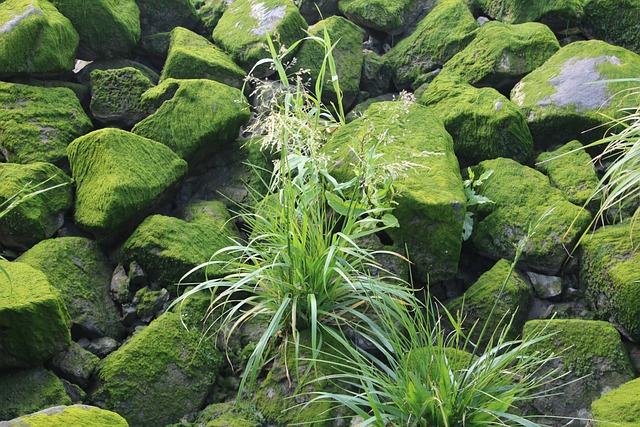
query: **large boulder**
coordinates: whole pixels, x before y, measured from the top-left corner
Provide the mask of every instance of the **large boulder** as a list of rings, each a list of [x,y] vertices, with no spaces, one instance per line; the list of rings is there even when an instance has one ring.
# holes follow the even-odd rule
[[[140,18],[141,32],[143,36],[159,33],[169,32],[176,27],[183,27],[189,29],[193,29],[198,23],[198,17],[192,0],[135,0],[140,10]]]
[[[140,38],[140,13],[135,0],[93,0],[89,2],[82,0],[52,0],[52,2],[61,13],[70,20],[80,37],[80,47],[79,52],[85,59],[95,59],[95,56],[102,57],[126,57],[130,54]]]
[[[594,427],[632,427],[640,425],[640,378],[637,378],[624,384],[618,388],[607,393],[598,399],[592,402],[591,409]]]
[[[476,164],[481,161],[499,157],[511,158],[523,164],[529,164],[533,158],[533,139],[527,125],[526,119],[518,107],[493,88],[476,88],[451,76],[442,76],[436,78],[428,87],[419,100],[423,104],[429,106],[443,122],[454,141],[454,150],[462,167]]]
[[[535,21],[544,23],[555,30],[565,30],[566,28],[575,27],[581,20],[584,15],[584,0],[566,0],[544,1],[514,0],[472,0],[475,8],[480,10],[484,14],[494,19],[511,24],[516,24]]]
[[[609,81],[595,84],[591,84],[602,80],[634,78],[640,75],[640,55],[620,47],[614,46],[601,41],[594,40],[571,43],[561,49],[544,64],[522,79],[511,91],[511,100],[522,109],[526,116],[537,148],[553,147],[577,139],[586,144],[602,137],[603,130],[584,133],[584,131],[598,127],[607,123],[611,117],[615,117],[619,109],[627,107],[637,107],[636,101],[631,97],[624,96],[629,88],[637,87],[637,82]]]
[[[458,162],[453,151],[453,140],[435,114],[428,108],[407,100],[391,102],[380,102],[371,105],[362,116],[337,130],[329,140],[324,148],[336,161],[335,174],[346,179],[351,176],[355,150],[354,141],[363,141],[367,150],[376,144],[376,151],[383,156],[377,161],[395,173],[396,178],[394,182],[398,195],[394,213],[400,222],[400,228],[389,230],[390,235],[399,252],[404,253],[404,245],[407,245],[409,257],[413,261],[421,276],[418,280],[426,280],[427,272],[433,281],[452,276],[456,271],[462,243],[462,227],[465,214],[465,198]]]
[[[48,0],[7,0],[0,3],[0,76],[15,74],[37,74],[56,73],[73,70],[75,55],[79,40],[79,36],[69,20],[64,17]]]
[[[39,365],[70,345],[69,316],[60,292],[51,286],[42,272],[26,264],[0,260],[0,264],[7,274],[0,273],[0,369]]]
[[[338,3],[339,9],[347,18],[356,24],[393,35],[401,34],[415,23],[416,19],[432,9],[436,1],[434,0],[396,0],[392,1],[380,0],[340,0]]]
[[[76,340],[81,337],[94,338],[105,336],[120,339],[123,329],[119,321],[119,314],[109,294],[110,283],[113,270],[107,258],[102,252],[95,241],[80,237],[60,237],[60,238],[44,240],[30,249],[17,259],[22,262],[42,271],[48,279],[49,283],[60,291],[62,295],[72,320],[72,336]]]
[[[475,173],[478,177],[491,169],[495,172],[475,191],[494,202],[478,205],[477,223],[471,238],[476,248],[485,255],[491,258],[501,258],[513,260],[516,254],[516,246],[528,235],[528,239],[520,257],[520,263],[538,272],[553,275],[559,272],[570,251],[576,244],[582,233],[590,224],[591,216],[587,211],[567,201],[561,191],[552,187],[547,177],[531,168],[521,165],[511,159],[500,158],[481,162],[475,169]]]
[[[143,102],[148,108],[157,109],[154,113],[134,126],[132,133],[163,143],[183,159],[190,161],[203,154],[209,154],[213,152],[236,139],[239,134],[240,127],[246,123],[250,114],[248,106],[240,90],[212,80],[203,79],[183,80],[169,79],[143,94]]]
[[[0,244],[14,249],[25,250],[42,240],[50,237],[57,232],[64,222],[64,214],[73,207],[73,191],[70,178],[60,169],[50,163],[35,163],[27,165],[8,163],[0,163],[0,203],[5,209],[12,205],[11,209],[0,217]]]
[[[36,367],[20,370],[16,369],[0,371],[0,420],[9,420],[54,406],[71,404],[71,400],[65,391],[63,383],[55,374],[41,367]],[[0,422],[0,426],[4,426],[4,423]]]
[[[40,87],[0,82],[0,115],[0,151],[8,163],[20,163],[47,162],[63,167],[67,164],[66,151],[67,145],[76,138],[92,130],[93,126],[73,91],[67,88]]]
[[[186,174],[188,165],[165,145],[131,133],[116,129],[102,129],[78,138],[69,145],[68,152],[72,173],[77,189],[76,193],[75,220],[77,224],[105,242],[113,241],[130,228],[145,215],[145,211]]]
[[[2,423],[2,427],[36,427],[79,426],[98,426],[121,427],[128,427],[129,425],[126,420],[116,413],[95,407],[84,405],[74,405],[72,406],[55,406],[44,410]]]
[[[620,46],[640,54],[640,3],[635,0],[586,0],[584,10],[585,14],[582,27],[587,34],[597,39],[603,40],[609,43]]]

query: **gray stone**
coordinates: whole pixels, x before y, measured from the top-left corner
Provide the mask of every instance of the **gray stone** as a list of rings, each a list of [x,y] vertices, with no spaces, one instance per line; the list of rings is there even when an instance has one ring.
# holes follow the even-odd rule
[[[91,377],[99,364],[99,358],[90,352],[84,349],[75,342],[73,342],[68,348],[54,356],[51,362],[52,369],[61,377],[72,383],[77,385],[84,389],[88,387]]]
[[[551,276],[539,274],[532,272],[527,272],[526,274],[534,289],[536,294],[539,298],[546,299],[552,298],[561,295],[562,291],[562,278],[557,276]]]

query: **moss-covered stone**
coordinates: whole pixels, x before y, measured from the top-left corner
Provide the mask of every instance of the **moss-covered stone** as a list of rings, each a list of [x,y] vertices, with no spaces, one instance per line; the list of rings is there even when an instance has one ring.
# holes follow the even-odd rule
[[[497,20],[511,24],[515,24],[538,21],[543,23],[556,30],[562,30],[574,26],[579,23],[584,15],[584,0],[564,0],[542,1],[516,0],[475,0],[474,2],[479,9],[485,14]]]
[[[595,421],[593,426],[600,427],[634,427],[640,425],[640,377],[624,384],[618,388],[607,393],[598,399],[592,402],[591,409],[592,416]]]
[[[130,128],[146,116],[146,112],[142,104],[142,95],[154,85],[142,72],[132,67],[104,70],[96,69],[91,72],[91,96],[90,107],[93,117],[105,125],[114,125],[126,128]]]
[[[241,126],[247,122],[250,113],[244,97],[239,90],[215,81],[203,79],[183,80],[168,79],[157,86],[147,91],[143,96],[143,103],[150,108],[158,108],[155,113],[138,123],[131,131],[135,134],[161,142],[171,149],[179,156],[188,161],[194,159],[196,155],[209,154],[236,139]]]
[[[362,117],[356,119],[336,131],[327,143],[325,150],[337,160],[335,174],[343,178],[351,177],[353,157],[352,149],[359,150],[355,144],[363,144],[367,149],[376,144],[376,151],[383,156],[379,160],[382,166],[395,171],[396,178],[394,184],[397,191],[397,206],[394,211],[401,228],[389,230],[395,246],[404,254],[404,244],[407,244],[409,256],[419,271],[420,280],[426,280],[427,272],[433,281],[451,276],[456,272],[462,241],[462,224],[465,213],[465,198],[457,159],[453,152],[453,141],[436,115],[426,107],[409,101],[375,103],[368,108]]]
[[[0,82],[0,151],[8,163],[20,163],[47,162],[62,166],[66,165],[66,147],[74,139],[92,130],[93,126],[83,109],[73,91],[67,88],[54,88],[36,87],[19,84]]]
[[[640,226],[637,222],[634,229],[628,224],[604,227],[584,239],[582,243],[583,253],[580,269],[580,279],[587,292],[594,304],[598,313],[605,318],[611,318],[634,340],[640,339],[640,305],[636,302],[640,301],[640,253],[637,249],[637,237],[640,232]]]
[[[235,88],[242,88],[245,71],[233,62],[229,56],[202,36],[183,28],[177,27],[171,33],[171,40],[166,61],[161,76],[162,81],[169,78],[180,79],[211,79]]]
[[[511,91],[511,100],[522,109],[526,116],[537,148],[542,149],[563,144],[574,139],[579,139],[584,145],[602,137],[604,130],[587,132],[583,131],[602,126],[618,113],[620,108],[637,106],[637,98],[626,96],[626,90],[637,86],[637,82],[614,82],[591,84],[593,82],[610,79],[633,78],[640,75],[640,55],[620,47],[613,46],[601,41],[593,40],[571,43],[558,51],[543,65],[522,79]]]
[[[385,59],[393,71],[393,82],[398,89],[416,88],[421,84],[425,74],[443,66],[451,58],[469,44],[474,37],[477,26],[475,19],[462,0],[443,0],[420,22],[414,32],[395,46],[385,55]]]
[[[486,332],[479,344],[486,345],[494,332],[498,335],[513,315],[512,323],[507,336],[513,339],[519,336],[526,321],[529,307],[533,301],[533,289],[519,272],[515,270],[509,275],[511,264],[502,258],[491,269],[483,274],[463,295],[447,303],[447,309],[452,312],[461,311],[463,317],[465,330],[470,330],[474,323],[478,323],[472,334],[472,340],[477,341],[480,337],[481,330],[487,325]],[[488,315],[493,311],[492,317]]]
[[[75,76],[78,82],[84,85],[89,86],[91,82],[91,73],[95,70],[100,70],[104,71],[125,68],[133,68],[139,71],[154,84],[157,84],[159,80],[159,75],[151,68],[139,62],[127,59],[117,58],[112,58],[110,59],[99,59],[86,64]]]
[[[51,364],[52,369],[62,378],[84,389],[88,387],[95,371],[100,361],[99,357],[81,347],[78,343],[72,342],[70,346],[65,350],[59,353],[52,359]]]
[[[380,31],[392,34],[398,34],[404,31],[405,25],[413,10],[415,0],[396,0],[392,1],[382,0],[340,0],[338,4],[340,10],[348,19],[357,24]]]
[[[117,350],[104,359],[99,370],[99,386],[93,397],[95,402],[120,414],[132,425],[143,427],[154,427],[175,422],[187,414],[194,413],[201,407],[213,384],[222,362],[222,357],[211,340],[203,337],[198,328],[185,329],[178,314],[167,312],[157,319]]]
[[[92,54],[101,57],[111,57],[128,56],[136,45],[140,37],[140,13],[135,0],[93,0],[89,2],[82,0],[52,0],[52,2],[61,13],[70,20],[80,37],[81,50],[86,49]],[[88,59],[95,59],[89,56]]]
[[[309,34],[323,39],[325,30],[333,43],[337,43],[336,47],[331,51],[336,64],[340,87],[343,97],[343,105],[346,110],[351,106],[358,96],[363,63],[362,42],[364,31],[359,27],[342,17],[334,16],[317,23],[309,28]],[[304,40],[300,46],[296,54],[297,61],[294,69],[308,69],[313,88],[325,56],[325,47],[314,40]],[[325,78],[323,95],[326,104],[337,103],[336,91],[330,81],[330,77],[328,74]]]
[[[567,199],[572,203],[581,206],[585,204],[593,195],[598,185],[599,181],[591,158],[578,140],[574,140],[551,152],[545,152],[540,154],[536,160],[536,168],[547,175],[552,185],[561,190]]]
[[[369,96],[374,97],[388,93],[390,88],[391,80],[391,68],[385,57],[378,54],[366,48],[363,52],[363,58],[362,73],[360,81],[360,89],[366,92]]]
[[[72,25],[48,0],[6,0],[0,4],[0,75],[56,73],[73,69],[76,50],[79,42],[79,37]]]
[[[526,235],[530,235],[520,258],[520,263],[542,273],[554,275],[560,270],[570,250],[574,247],[583,231],[588,227],[591,217],[587,211],[567,201],[560,190],[551,187],[548,178],[539,172],[509,159],[500,158],[481,162],[475,169],[476,176],[493,169],[493,174],[476,191],[494,202],[478,205],[477,223],[472,234],[472,241],[479,251],[492,258],[514,259],[517,246]]]
[[[527,126],[526,119],[520,109],[493,88],[477,89],[453,76],[442,76],[436,78],[429,86],[418,102],[430,107],[438,115],[453,138],[455,152],[462,167],[476,164],[484,160],[500,157],[511,158],[523,164],[529,164],[533,157],[533,139]]]
[[[210,35],[213,30],[227,8],[229,2],[225,0],[197,0],[193,2],[201,24]]]
[[[0,371],[0,420],[8,420],[38,411],[53,406],[72,404],[60,379],[51,372],[41,367],[36,367],[22,370],[8,370]]]
[[[117,129],[103,129],[91,133],[75,140],[67,147],[73,177],[77,187],[76,198],[75,221],[80,226],[91,232],[102,241],[113,241],[144,213],[169,187],[181,179],[187,170],[187,164],[163,144]]]
[[[237,405],[232,402],[216,403],[207,406],[204,410],[200,412],[194,424],[195,425],[209,427],[258,427],[261,425],[259,416],[246,405]]]
[[[534,346],[533,351],[550,352],[559,357],[546,365],[544,369],[557,369],[557,376],[565,374],[562,378],[546,385],[546,389],[563,384],[567,384],[559,390],[562,394],[562,399],[555,395],[534,399],[532,403],[535,414],[572,417],[581,416],[589,409],[591,402],[600,397],[608,389],[615,388],[632,379],[634,375],[627,353],[617,330],[608,322],[571,319],[561,319],[549,321],[537,320],[527,322],[522,335],[525,340],[536,335],[544,327],[544,334],[553,334]]]
[[[140,10],[140,17],[141,31],[143,36],[172,31],[171,30],[176,27],[183,27],[189,29],[193,29],[198,23],[198,17],[192,0],[135,0]]]
[[[113,269],[109,261],[94,241],[80,237],[62,237],[42,241],[23,254],[18,260],[43,272],[51,285],[58,289],[62,295],[72,320],[72,331],[75,340],[81,337],[95,338],[103,336],[108,336],[118,339],[124,331],[119,321],[119,314],[109,294],[110,281]]]
[[[50,358],[70,344],[69,316],[60,292],[51,286],[43,273],[28,265],[17,262],[8,263],[0,259],[0,263],[8,275],[0,274],[0,353],[0,369],[37,365]]]
[[[615,45],[620,46],[640,54],[640,3],[634,0],[586,0],[584,8],[585,14],[582,27],[586,33],[593,37]]]
[[[466,81],[475,86],[489,86],[499,89],[509,88],[523,77],[540,66],[560,48],[554,33],[545,25],[538,23],[529,23],[513,25],[492,21],[479,28],[476,37],[465,49],[458,53],[445,64],[442,70],[442,74],[458,74]]]
[[[405,356],[405,366],[411,370],[415,369],[419,370],[426,366],[432,366],[433,358],[446,358],[448,367],[452,371],[464,370],[468,367],[470,362],[477,360],[477,357],[466,351],[451,347],[422,347],[410,350]],[[436,375],[436,371],[432,371]]]
[[[71,209],[73,205],[73,191],[70,178],[60,169],[50,163],[36,163],[25,165],[9,163],[0,163],[0,205],[6,208],[22,197],[23,201],[11,208],[9,212],[0,217],[0,244],[20,250],[25,250],[40,241],[49,238],[63,225],[65,212]],[[33,193],[49,188],[53,188],[38,194]]]
[[[234,61],[246,71],[250,70],[257,61],[270,56],[267,45],[267,32],[277,45],[291,46],[295,42],[304,37],[307,24],[292,0],[235,0],[227,8],[213,31],[212,36],[214,42],[230,53]],[[265,76],[270,72],[263,69],[259,72]]]
[[[5,426],[10,427],[48,427],[71,426],[96,427],[128,427],[129,425],[126,420],[116,413],[98,408],[85,405],[75,405],[71,406],[60,406],[54,407],[16,419],[8,421]]]

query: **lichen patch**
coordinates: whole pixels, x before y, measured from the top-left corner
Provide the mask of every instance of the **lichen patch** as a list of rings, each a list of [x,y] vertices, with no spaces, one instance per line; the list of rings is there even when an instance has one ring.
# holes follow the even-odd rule
[[[36,14],[44,17],[44,13],[39,9],[35,7],[31,4],[26,11],[21,14],[14,17],[5,23],[0,28],[0,34],[4,33],[8,33],[12,31],[21,21],[27,18],[32,15]]]

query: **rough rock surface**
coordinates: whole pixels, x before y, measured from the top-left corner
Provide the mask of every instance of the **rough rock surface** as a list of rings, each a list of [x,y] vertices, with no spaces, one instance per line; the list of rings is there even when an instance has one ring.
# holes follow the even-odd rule
[[[35,427],[45,427],[68,426],[75,425],[89,427],[101,427],[105,426],[114,427],[130,427],[126,420],[116,413],[87,405],[74,405],[72,406],[59,406],[53,407],[3,423],[1,427],[22,427],[26,426]]]

